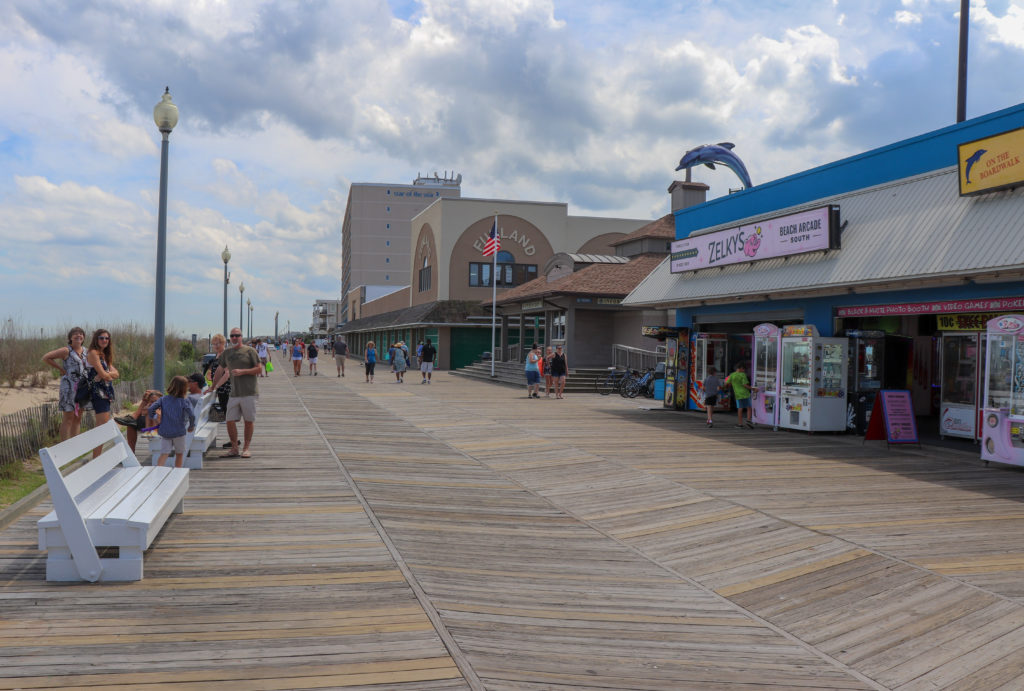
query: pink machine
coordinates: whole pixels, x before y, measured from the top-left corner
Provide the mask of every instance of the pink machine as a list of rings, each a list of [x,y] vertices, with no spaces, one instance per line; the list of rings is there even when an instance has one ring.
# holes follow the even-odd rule
[[[985,365],[981,457],[985,462],[992,461],[1013,465],[1024,465],[1024,315],[1004,315],[989,320],[987,324],[987,355]]]
[[[758,424],[771,425],[776,429],[778,428],[778,404],[780,373],[780,362],[779,355],[781,340],[781,330],[773,324],[766,323],[755,326],[753,340],[753,366],[751,374],[753,418]]]

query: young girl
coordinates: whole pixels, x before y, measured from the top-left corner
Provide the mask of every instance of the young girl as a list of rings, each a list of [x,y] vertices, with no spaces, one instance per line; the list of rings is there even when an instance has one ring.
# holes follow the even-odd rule
[[[85,333],[83,329],[76,326],[68,332],[68,345],[50,352],[43,357],[44,362],[61,372],[59,404],[63,417],[60,427],[60,437],[62,441],[77,435],[80,430],[82,412],[78,398],[78,388],[88,388],[87,372],[88,366],[84,347]]]
[[[183,376],[174,376],[168,388],[168,393],[150,406],[148,413],[150,417],[155,417],[158,410],[162,412],[157,434],[162,438],[161,454],[156,465],[162,466],[172,451],[176,455],[175,468],[183,468],[185,450],[186,419],[188,420],[187,433],[195,432],[195,416],[191,404],[187,401],[188,380]]]

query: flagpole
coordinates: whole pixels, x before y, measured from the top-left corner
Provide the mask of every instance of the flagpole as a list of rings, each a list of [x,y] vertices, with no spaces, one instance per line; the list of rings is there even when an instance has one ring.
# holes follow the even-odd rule
[[[495,357],[496,335],[496,295],[497,275],[496,271],[497,263],[497,250],[493,254],[492,277],[492,323],[491,356],[491,378],[495,377]],[[496,239],[498,238],[497,211],[495,211],[493,227]]]

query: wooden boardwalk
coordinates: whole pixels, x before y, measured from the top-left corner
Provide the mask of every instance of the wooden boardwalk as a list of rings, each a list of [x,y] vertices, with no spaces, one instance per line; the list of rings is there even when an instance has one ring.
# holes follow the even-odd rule
[[[733,428],[726,415],[709,431],[695,415],[644,409],[636,401],[590,395],[528,401],[519,389],[468,381],[440,372],[431,386],[363,382],[354,370],[347,379],[275,376],[263,381],[253,460],[214,460],[193,474],[185,513],[172,518],[146,557],[146,579],[126,585],[47,585],[33,523],[50,508],[46,502],[0,534],[0,688],[148,689],[300,689],[311,688],[443,689],[1024,688],[1024,472],[990,468],[948,452],[888,451],[842,438]]]

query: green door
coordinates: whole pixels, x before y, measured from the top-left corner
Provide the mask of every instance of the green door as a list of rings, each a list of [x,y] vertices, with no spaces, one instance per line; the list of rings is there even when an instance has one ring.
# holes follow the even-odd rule
[[[450,368],[455,369],[466,366],[480,359],[482,352],[489,352],[491,348],[491,330],[489,326],[485,328],[477,327],[452,327],[450,335],[451,340],[450,361]]]

